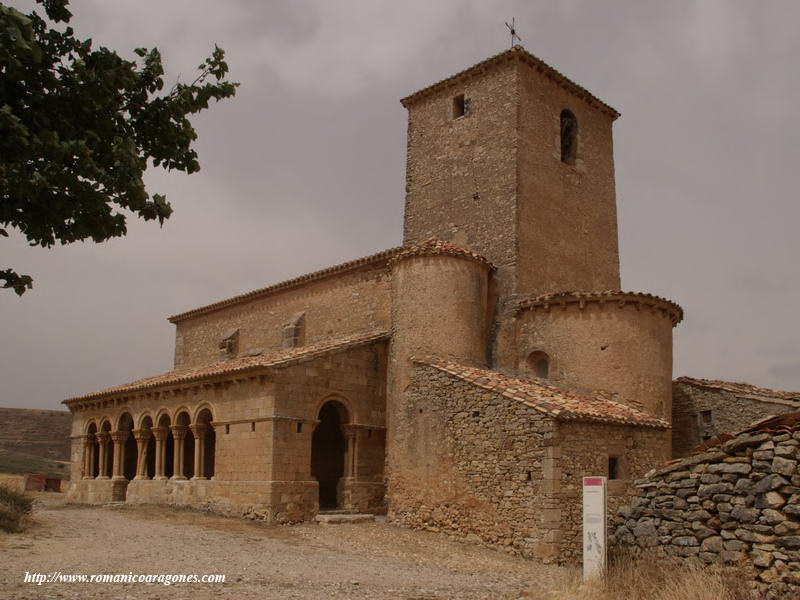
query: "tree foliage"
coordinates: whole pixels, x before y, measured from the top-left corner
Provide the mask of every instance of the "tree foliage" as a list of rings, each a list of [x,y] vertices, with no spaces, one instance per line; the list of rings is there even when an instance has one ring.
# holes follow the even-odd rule
[[[228,67],[219,46],[198,68],[200,73],[191,84],[178,83],[165,93],[161,55],[157,49],[136,48],[137,61],[126,60],[106,47],[95,48],[91,39],[77,39],[68,23],[72,15],[67,8],[68,0],[36,0],[44,9],[44,17],[34,11],[26,15],[0,2],[0,235],[8,236],[7,228],[17,228],[32,246],[49,247],[89,239],[98,243],[126,233],[126,213],[163,224],[173,210],[162,194],[148,195],[142,177],[148,164],[193,173],[200,169],[192,143],[197,137],[188,117],[208,107],[210,101],[234,96],[238,84],[226,80]],[[20,294],[31,287],[32,279],[7,268],[0,271],[0,283]]]

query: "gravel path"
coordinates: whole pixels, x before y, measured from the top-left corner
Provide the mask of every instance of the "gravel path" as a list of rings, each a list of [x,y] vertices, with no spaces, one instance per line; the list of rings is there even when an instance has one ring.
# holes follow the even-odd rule
[[[565,569],[540,564],[476,546],[455,542],[440,534],[405,530],[382,522],[347,525],[315,525],[276,526],[163,507],[85,507],[65,504],[59,494],[41,494],[34,524],[25,534],[0,534],[0,597],[19,599],[146,599],[150,600],[231,598],[238,600],[335,598],[421,600],[446,598],[473,599],[515,599],[539,596],[540,590],[554,587],[570,574]],[[24,572],[101,573],[219,573],[227,576],[224,584],[188,583],[171,585],[139,583],[44,583],[40,586],[23,582]]]

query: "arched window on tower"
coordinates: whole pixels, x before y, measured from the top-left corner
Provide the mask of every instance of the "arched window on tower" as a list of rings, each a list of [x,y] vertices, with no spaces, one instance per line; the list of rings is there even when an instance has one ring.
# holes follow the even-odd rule
[[[550,358],[544,351],[534,351],[528,356],[527,365],[529,372],[535,376],[541,378],[546,378],[549,376],[550,364]]]
[[[574,114],[568,108],[561,111],[560,120],[560,134],[561,156],[561,161],[567,164],[574,165],[577,153],[577,144],[578,122]]]

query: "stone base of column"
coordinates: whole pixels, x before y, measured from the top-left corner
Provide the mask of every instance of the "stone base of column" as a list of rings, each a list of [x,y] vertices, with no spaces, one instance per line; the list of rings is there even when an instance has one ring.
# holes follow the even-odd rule
[[[173,476],[169,479],[174,480],[187,480],[187,477],[180,475],[182,476]]]
[[[169,477],[162,475],[158,475],[152,478],[155,480],[168,480],[169,478]]]
[[[111,479],[107,476],[103,475],[95,478],[95,479],[102,480],[107,480]]]
[[[196,476],[191,478],[192,481],[199,480],[207,480],[207,478],[205,477],[200,477]]]
[[[113,481],[127,481],[127,478],[123,476],[114,476],[110,479]]]

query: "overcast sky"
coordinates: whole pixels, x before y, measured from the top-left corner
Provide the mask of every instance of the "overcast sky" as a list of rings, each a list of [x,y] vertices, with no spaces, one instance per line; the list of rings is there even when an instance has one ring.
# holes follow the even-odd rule
[[[61,399],[172,369],[174,330],[166,316],[400,244],[404,191],[406,114],[398,99],[507,48],[509,41],[504,22],[514,16],[525,47],[623,113],[614,130],[623,289],[662,294],[684,306],[687,318],[675,329],[675,374],[743,381],[767,387],[800,390],[800,278],[798,274],[800,203],[800,67],[800,4],[796,0],[600,1],[321,0],[317,1],[75,0],[71,3],[77,33],[130,57],[135,46],[158,47],[164,57],[168,82],[193,80],[194,69],[216,44],[225,48],[233,79],[242,82],[236,97],[216,105],[195,119],[202,172],[191,176],[155,171],[148,173],[149,192],[166,194],[176,211],[166,225],[131,221],[127,237],[101,244],[81,243],[48,250],[28,247],[21,238],[0,239],[0,267],[34,275],[36,286],[22,297],[0,291],[3,342],[0,348],[1,406],[59,408]],[[2,0],[28,13],[32,2]]]

